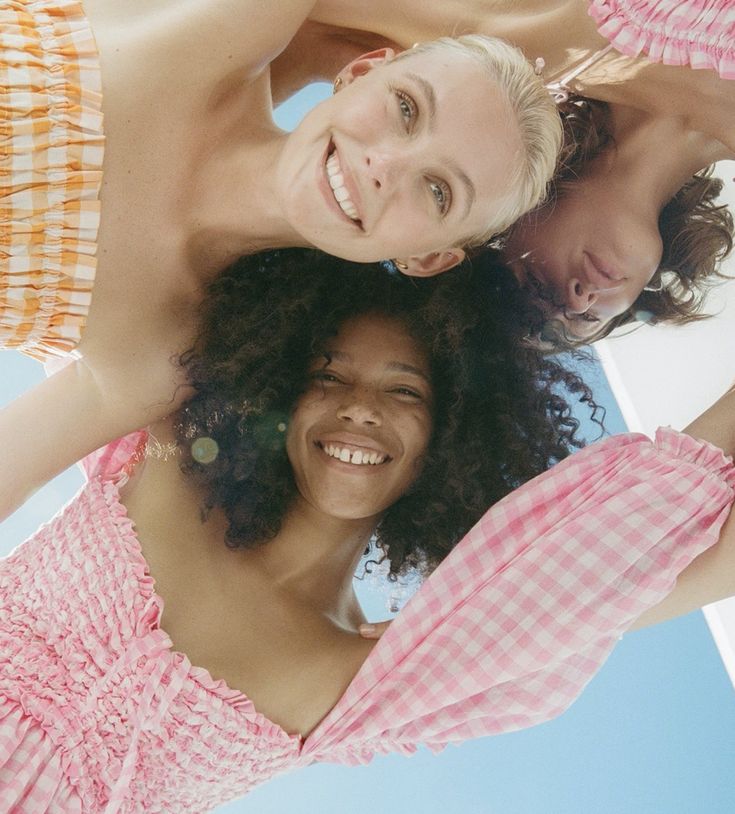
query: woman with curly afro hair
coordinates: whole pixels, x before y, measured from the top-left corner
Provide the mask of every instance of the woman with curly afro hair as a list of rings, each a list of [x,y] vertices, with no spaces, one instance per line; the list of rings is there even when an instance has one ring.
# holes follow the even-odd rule
[[[559,713],[576,697],[626,628],[670,591],[678,573],[702,550],[716,542],[734,495],[735,471],[719,449],[668,430],[654,441],[633,435],[609,439],[567,456],[578,443],[565,392],[595,405],[584,383],[524,341],[520,325],[531,321],[514,276],[492,267],[488,257],[435,280],[410,280],[297,249],[242,260],[208,290],[198,340],[180,359],[194,390],[178,414],[106,448],[86,462],[90,479],[72,502],[0,565],[0,800],[13,811],[207,811],[285,770],[319,761],[366,762],[378,753],[412,751],[532,725]],[[353,590],[353,576],[372,537],[392,576],[418,572],[424,584],[379,643],[358,634],[365,619]],[[735,447],[735,427],[716,420],[710,435],[725,448]]]
[[[378,541],[390,555],[391,573],[396,574],[424,563],[432,569],[489,506],[581,445],[565,394],[575,394],[597,411],[588,386],[554,359],[544,358],[525,341],[520,325],[542,318],[525,300],[510,274],[487,259],[441,280],[411,279],[307,251],[274,252],[254,260],[243,259],[211,286],[198,344],[182,357],[188,378],[198,394],[184,406],[176,422],[179,441],[187,445],[199,437],[211,438],[221,452],[210,465],[189,464],[191,473],[207,492],[207,507],[222,506],[228,517],[227,543],[231,545],[255,545],[273,537],[297,492],[287,454],[288,418],[315,372],[309,366],[321,359],[319,369],[331,369],[327,350],[342,325],[357,316],[374,312],[399,321],[430,358],[432,438],[415,484],[386,513],[377,529]]]

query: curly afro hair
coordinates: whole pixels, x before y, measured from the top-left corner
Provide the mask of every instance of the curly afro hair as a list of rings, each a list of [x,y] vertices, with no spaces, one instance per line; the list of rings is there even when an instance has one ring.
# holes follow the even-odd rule
[[[274,538],[297,490],[285,450],[285,430],[289,415],[307,384],[309,365],[346,320],[373,311],[399,319],[429,353],[434,397],[434,429],[422,471],[413,487],[385,512],[376,531],[379,546],[389,556],[391,576],[434,568],[490,506],[527,480],[544,471],[581,444],[565,392],[588,403],[593,413],[597,408],[584,382],[524,341],[521,315],[526,301],[513,276],[489,256],[433,279],[404,278],[376,265],[356,265],[311,250],[289,249],[242,258],[212,283],[203,307],[201,332],[194,346],[180,358],[197,393],[176,416],[178,441],[185,451],[184,470],[201,483],[206,497],[204,512],[222,506],[230,524],[225,539],[228,547],[255,546]],[[209,464],[195,461],[190,448],[200,438],[219,453]]]
[[[707,290],[728,278],[719,271],[720,264],[733,248],[733,217],[727,206],[716,202],[723,186],[720,180],[712,177],[713,166],[694,174],[662,209],[658,225],[662,240],[663,252],[660,265],[647,287],[655,290],[644,290],[627,310],[605,323],[597,333],[581,341],[584,345],[602,339],[617,328],[638,321],[644,321],[650,324],[684,324],[708,317],[702,310]],[[548,206],[582,175],[589,163],[607,149],[614,148],[608,103],[573,95],[559,106],[564,126],[564,144],[557,173],[551,184],[549,196],[544,206]],[[564,330],[560,323],[546,326],[543,338],[554,343],[557,349],[578,345],[580,341]]]

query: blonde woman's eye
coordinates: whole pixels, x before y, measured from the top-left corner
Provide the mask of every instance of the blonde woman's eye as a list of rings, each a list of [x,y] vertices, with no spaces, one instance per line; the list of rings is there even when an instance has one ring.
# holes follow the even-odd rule
[[[417,106],[413,99],[407,94],[401,91],[396,90],[395,92],[398,100],[398,106],[400,114],[406,126],[407,131],[410,128],[417,116]]]
[[[451,193],[448,186],[445,183],[437,181],[430,181],[429,186],[430,190],[435,200],[437,206],[441,214],[444,215],[448,211],[451,200]]]

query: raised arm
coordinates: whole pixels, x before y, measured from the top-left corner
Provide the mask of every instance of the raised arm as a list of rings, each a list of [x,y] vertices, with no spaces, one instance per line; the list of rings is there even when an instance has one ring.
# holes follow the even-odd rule
[[[128,369],[92,370],[83,360],[75,360],[12,402],[0,412],[0,447],[3,451],[3,465],[0,469],[0,522],[27,500],[34,492],[59,473],[102,445],[165,416],[177,408],[190,391],[177,380],[177,370],[168,362],[153,366],[137,365]]]
[[[730,516],[722,529],[719,541],[698,557],[679,575],[675,589],[660,603],[643,614],[631,628],[636,629],[661,622],[690,612],[710,603],[735,595],[735,513],[731,512]],[[735,386],[684,430],[689,435],[713,443],[730,456],[735,455]]]
[[[347,64],[361,55],[380,48],[390,47],[397,51],[403,50],[397,43],[379,35],[353,29],[337,27],[307,20],[301,27],[287,47],[271,65],[271,90],[274,104],[280,104],[307,85],[313,82],[327,82],[331,84],[339,71]]]

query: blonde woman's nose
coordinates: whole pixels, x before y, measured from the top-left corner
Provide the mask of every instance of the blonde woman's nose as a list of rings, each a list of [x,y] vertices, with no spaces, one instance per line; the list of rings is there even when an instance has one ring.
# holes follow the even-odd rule
[[[388,149],[383,148],[371,150],[365,157],[365,160],[369,181],[376,189],[381,190],[387,188],[395,182],[397,175],[400,170],[401,163],[396,153]]]

